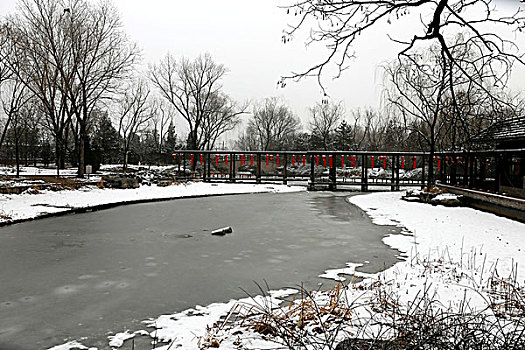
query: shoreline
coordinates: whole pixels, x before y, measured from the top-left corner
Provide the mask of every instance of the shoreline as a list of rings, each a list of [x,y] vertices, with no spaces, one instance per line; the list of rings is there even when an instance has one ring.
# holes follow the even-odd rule
[[[90,212],[114,208],[119,206],[196,198],[215,197],[234,195],[266,193],[282,193],[306,191],[306,187],[300,186],[277,185],[229,184],[182,183],[165,187],[160,187],[155,185],[147,186],[141,186],[136,189],[103,189],[84,187],[87,191],[82,189],[72,190],[52,191],[46,190],[36,194],[24,193],[18,194],[0,195],[1,216],[0,227],[8,226],[43,219]],[[87,196],[91,194],[100,198],[94,198],[95,204],[90,204],[89,198],[84,198],[75,205],[69,205],[71,201],[75,201],[77,196]],[[25,217],[21,212],[28,212],[28,208],[42,207],[54,210],[29,213]],[[22,217],[10,217],[13,212]],[[119,195],[129,198],[120,199]]]

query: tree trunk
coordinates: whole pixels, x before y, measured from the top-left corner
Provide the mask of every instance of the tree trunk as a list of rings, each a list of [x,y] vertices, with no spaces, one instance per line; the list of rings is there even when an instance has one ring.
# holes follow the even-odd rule
[[[432,188],[434,175],[434,163],[435,145],[435,141],[432,139],[430,146],[430,151],[428,163],[427,188],[429,192],[431,188]]]
[[[61,154],[59,142],[58,137],[56,137],[55,140],[55,160],[57,173],[57,177],[60,177]]]
[[[16,169],[16,178],[19,178],[20,174],[20,164],[19,145],[19,139],[15,137],[15,151]]]
[[[86,92],[84,89],[83,94],[82,117],[78,120],[79,124],[79,150],[78,157],[79,155],[78,172],[78,177],[83,178],[85,174],[85,147],[87,135],[87,124],[88,120],[87,99]]]
[[[127,172],[128,162],[129,144],[130,146],[131,140],[128,140],[124,139],[124,145],[123,149],[124,153],[123,167],[123,171],[126,172]]]
[[[78,175],[76,175],[80,178],[83,178],[85,174],[85,152],[86,134],[86,130],[85,123],[81,121],[80,125],[79,146],[79,150],[78,154],[79,158],[78,169]]]

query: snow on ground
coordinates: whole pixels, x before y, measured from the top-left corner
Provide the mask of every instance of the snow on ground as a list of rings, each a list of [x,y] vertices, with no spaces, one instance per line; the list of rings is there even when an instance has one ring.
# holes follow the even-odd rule
[[[295,340],[305,341],[309,339],[322,343],[328,333],[336,343],[348,337],[373,338],[381,331],[386,338],[392,334],[376,327],[397,320],[395,310],[406,315],[412,310],[429,305],[448,312],[482,312],[488,315],[485,320],[494,320],[500,300],[499,284],[494,284],[494,271],[504,277],[514,274],[515,282],[525,283],[523,270],[516,270],[516,266],[525,267],[525,224],[473,209],[461,207],[454,208],[402,201],[400,192],[381,192],[350,197],[349,201],[366,211],[375,224],[401,226],[401,232],[384,238],[385,243],[400,251],[405,260],[384,271],[374,275],[364,274],[356,271],[362,264],[349,262],[346,268],[325,271],[321,276],[341,281],[341,274],[365,278],[361,283],[350,282],[346,288],[337,289],[337,301],[334,305],[334,291],[313,293],[307,303],[298,299],[286,306],[279,306],[282,297],[294,292],[289,290],[226,303],[217,303],[145,321],[151,337],[163,341],[156,348],[162,350],[177,348],[193,350],[220,346],[221,349],[287,349],[282,338],[259,332],[254,325],[271,324],[276,330],[286,324],[303,325],[307,337]],[[115,346],[121,345],[120,341],[136,335],[126,330],[110,339]],[[342,328],[333,319],[348,313],[352,322],[346,322]],[[228,322],[236,312],[242,315],[240,322]],[[504,332],[506,327],[490,328],[489,332]],[[260,310],[271,310],[275,317],[268,317]],[[507,318],[497,324],[512,322],[512,318]],[[423,299],[432,303],[414,303]],[[290,337],[302,332],[288,332]],[[500,285],[509,288],[506,280]],[[312,309],[312,299],[318,304]],[[306,349],[321,348],[307,345]],[[309,311],[311,318],[303,317]]]
[[[14,194],[0,195],[0,222],[6,222],[29,219],[48,214],[70,211],[75,209],[95,207],[99,205],[130,202],[143,200],[164,199],[208,195],[254,193],[273,192],[277,193],[303,191],[305,187],[279,185],[245,184],[215,184],[198,182],[196,183],[185,183],[163,187],[154,185],[148,186],[142,186],[136,189],[100,189],[94,186],[87,186],[77,190],[70,190],[56,191],[45,190],[33,195],[30,190],[18,195]]]
[[[500,276],[506,276],[518,265],[517,277],[520,283],[525,283],[525,224],[489,213],[465,207],[453,207],[433,206],[417,202],[408,202],[400,200],[402,193],[396,192],[386,192],[351,197],[349,201],[365,210],[375,224],[401,226],[414,235],[392,235],[384,239],[385,243],[403,252],[407,257],[414,256],[416,252],[423,256],[433,259],[445,258],[460,264],[464,267],[475,267],[484,262],[487,269],[496,264]]]
[[[56,168],[52,167],[47,168],[43,167],[21,166],[20,169],[20,176],[56,176]],[[12,166],[0,166],[0,176],[6,176],[10,175],[11,176],[16,174],[16,167]],[[69,176],[73,176],[77,174],[77,168],[69,168],[60,170],[60,175]]]

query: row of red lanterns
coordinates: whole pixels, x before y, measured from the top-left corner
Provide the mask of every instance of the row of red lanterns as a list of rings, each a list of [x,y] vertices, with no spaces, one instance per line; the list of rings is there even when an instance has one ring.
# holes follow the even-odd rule
[[[314,157],[316,166],[320,166],[320,161],[322,158],[323,166],[326,167],[328,162],[328,167],[333,167],[333,156],[318,155]],[[298,156],[292,154],[292,165],[294,166],[302,161],[303,166],[305,166],[307,162],[306,156],[302,154],[302,159]],[[271,160],[276,159],[276,165],[279,166],[280,160],[278,153],[277,155],[266,155],[266,165],[269,166]],[[348,156],[349,164],[349,168],[356,168],[356,156]],[[387,163],[387,156],[379,156],[378,158],[383,168],[386,169]],[[437,161],[437,169],[441,170],[441,158],[435,156],[433,161]],[[413,169],[417,168],[417,157],[413,155],[412,160]],[[248,162],[246,155],[241,155],[241,166]],[[406,165],[405,158],[403,155],[401,158],[401,169],[405,169]],[[371,168],[374,168],[375,164],[375,156],[370,156]],[[345,156],[341,154],[341,167],[345,167]],[[252,154],[249,158],[249,162],[252,167],[254,164],[254,155]],[[215,155],[215,165],[219,164],[220,155]],[[204,158],[203,154],[200,154],[200,164],[204,165]],[[194,163],[194,154],[190,154],[190,160],[192,166]],[[225,163],[228,166],[228,155],[223,155]],[[446,162],[454,161],[454,158],[446,156]],[[455,161],[459,162],[461,161],[461,157],[456,157]],[[177,157],[177,154],[173,154],[173,157]],[[486,162],[486,166],[488,167],[488,162]]]

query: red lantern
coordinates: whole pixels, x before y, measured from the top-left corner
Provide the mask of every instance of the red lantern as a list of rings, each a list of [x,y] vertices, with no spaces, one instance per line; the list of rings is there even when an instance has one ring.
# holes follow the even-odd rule
[[[279,155],[276,155],[276,165],[279,166]]]
[[[225,155],[225,165],[228,165],[228,155]]]
[[[254,154],[250,155],[250,165],[253,166],[253,155]]]
[[[341,167],[344,168],[345,166],[345,157],[343,154],[341,157]]]
[[[374,156],[371,156],[371,168],[374,168]]]
[[[413,169],[415,169],[417,164],[415,163],[417,163],[417,159],[415,155],[413,158]]]
[[[295,155],[293,155],[292,158],[292,166],[295,166]]]
[[[307,156],[303,155],[303,166],[307,165],[306,164],[306,157]]]
[[[383,158],[383,168],[386,169],[386,161],[387,157],[385,156],[381,157]]]
[[[191,154],[191,165],[193,165],[194,158],[194,154]]]
[[[215,165],[218,166],[218,160],[220,156],[221,155],[215,155]]]
[[[201,165],[203,165],[204,159],[203,154],[201,154],[200,157],[200,161]]]
[[[329,167],[332,168],[333,166],[333,156],[330,155],[329,158]]]
[[[405,167],[405,158],[403,155],[401,158],[401,168],[404,169]]]
[[[268,155],[266,155],[266,165],[269,166],[269,160],[270,156]]]

